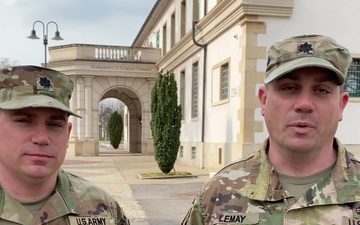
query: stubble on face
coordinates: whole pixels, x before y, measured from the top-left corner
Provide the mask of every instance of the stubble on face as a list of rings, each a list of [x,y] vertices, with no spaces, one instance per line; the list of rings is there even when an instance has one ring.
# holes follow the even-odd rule
[[[329,71],[318,68],[306,68],[295,71],[259,89],[259,99],[261,103],[261,109],[270,135],[271,148],[296,153],[301,153],[315,151],[318,149],[332,147],[332,143],[337,127],[338,123],[342,118],[342,113],[347,101],[346,94],[340,94],[340,87],[335,83],[334,79],[329,79]]]
[[[3,144],[0,147],[0,152],[6,157],[0,160],[0,167],[10,176],[16,177],[20,180],[31,182],[35,182],[47,179],[52,176],[56,176],[56,172],[60,167],[64,160],[70,131],[71,129],[71,124],[67,122],[67,115],[60,110],[44,108],[22,110],[0,110],[0,122],[3,126],[0,128],[1,140]]]

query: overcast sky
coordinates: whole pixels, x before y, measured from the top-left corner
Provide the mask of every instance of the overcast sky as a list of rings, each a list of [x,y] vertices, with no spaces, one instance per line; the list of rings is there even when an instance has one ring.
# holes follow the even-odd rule
[[[56,46],[76,43],[110,45],[130,46],[134,40],[157,0],[60,0],[56,1],[52,0],[0,0],[0,6],[1,10],[0,17],[0,58],[7,58],[11,61],[17,61],[21,65],[39,65],[44,62],[43,27],[39,22],[35,24],[36,35],[41,39],[35,40],[26,38],[30,35],[35,20],[41,20],[46,25],[49,21],[53,21],[57,23],[63,41],[50,40],[55,35],[56,27],[53,23],[48,25],[48,46]]]

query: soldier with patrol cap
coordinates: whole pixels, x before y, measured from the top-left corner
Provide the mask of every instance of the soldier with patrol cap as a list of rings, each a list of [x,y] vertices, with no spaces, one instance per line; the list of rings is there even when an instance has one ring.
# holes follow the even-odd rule
[[[128,225],[129,222],[119,204],[106,192],[81,178],[66,172],[60,168],[64,160],[72,125],[68,121],[68,115],[80,117],[69,109],[69,102],[73,88],[73,82],[65,75],[54,70],[35,66],[18,66],[7,69],[0,70],[0,197],[0,225],[7,225],[21,224],[26,225],[38,225],[43,224],[52,225],[87,224],[100,225]]]
[[[360,163],[343,145],[335,136],[338,124],[343,118],[343,112],[350,95],[342,89],[352,59],[348,50],[329,37],[318,35],[304,35],[286,39],[271,46],[268,55],[265,84],[257,91],[269,136],[258,151],[238,161],[231,163],[217,173],[210,181],[206,183],[194,201],[192,206],[182,223],[184,225],[235,224],[287,225],[344,224],[349,225],[360,224]]]

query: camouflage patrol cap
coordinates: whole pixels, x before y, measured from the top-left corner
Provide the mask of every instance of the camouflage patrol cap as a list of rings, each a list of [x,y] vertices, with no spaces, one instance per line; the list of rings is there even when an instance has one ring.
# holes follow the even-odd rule
[[[277,79],[286,74],[297,69],[307,67],[321,67],[333,71],[337,76],[339,85],[343,84],[352,60],[350,53],[347,49],[336,42],[336,41],[329,37],[320,35],[303,35],[301,36],[292,37],[279,42],[277,42],[271,46],[268,52],[268,59],[266,73],[265,83],[269,83],[274,80]]]
[[[72,80],[65,75],[57,71],[51,69],[35,66],[17,66],[10,68],[0,70],[0,108],[8,110],[28,108],[29,107],[45,107],[58,109],[64,111],[73,116],[81,117],[69,109],[69,102],[74,86]]]

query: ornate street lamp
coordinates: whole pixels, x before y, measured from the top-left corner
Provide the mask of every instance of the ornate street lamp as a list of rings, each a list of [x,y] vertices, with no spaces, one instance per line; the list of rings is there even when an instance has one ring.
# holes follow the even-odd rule
[[[45,52],[45,61],[44,63],[46,68],[47,66],[47,53],[48,35],[48,27],[51,23],[56,25],[56,29],[55,36],[52,38],[50,39],[55,40],[62,40],[64,39],[60,37],[60,33],[58,30],[58,24],[53,21],[48,22],[46,25],[45,27],[45,25],[42,21],[38,20],[33,23],[33,28],[31,32],[31,35],[26,38],[33,39],[40,39],[36,34],[35,28],[34,28],[36,23],[41,23],[43,27],[43,41]]]

